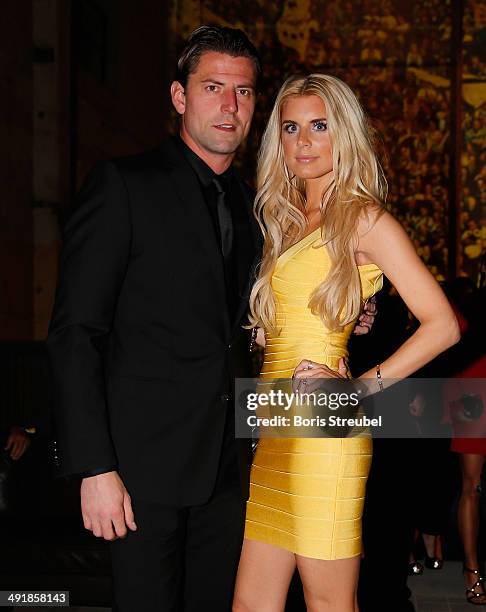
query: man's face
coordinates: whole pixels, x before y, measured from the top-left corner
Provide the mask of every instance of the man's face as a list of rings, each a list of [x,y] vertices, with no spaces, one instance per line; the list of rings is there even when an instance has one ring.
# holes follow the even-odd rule
[[[255,106],[255,68],[251,59],[244,57],[233,57],[223,53],[207,52],[201,56],[197,69],[189,76],[185,90],[177,80],[172,84],[171,93],[174,106],[181,117],[180,135],[189,147],[205,161],[214,160],[219,163],[223,157],[231,160],[238,147],[248,134]]]

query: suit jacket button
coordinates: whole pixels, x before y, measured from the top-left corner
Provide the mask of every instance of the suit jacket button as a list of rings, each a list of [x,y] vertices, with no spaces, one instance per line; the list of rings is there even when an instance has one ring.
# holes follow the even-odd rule
[[[221,396],[221,400],[224,402],[229,401],[229,395],[227,394],[222,394]]]

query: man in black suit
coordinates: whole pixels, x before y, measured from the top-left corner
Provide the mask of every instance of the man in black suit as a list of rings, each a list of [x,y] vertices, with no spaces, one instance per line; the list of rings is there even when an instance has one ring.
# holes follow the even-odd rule
[[[249,453],[235,442],[231,379],[237,376],[251,376],[248,333],[241,326],[246,312],[252,267],[259,254],[259,231],[252,214],[252,196],[231,166],[234,154],[248,133],[254,109],[260,63],[256,50],[240,30],[204,26],[192,34],[180,58],[178,75],[171,88],[172,101],[181,118],[180,137],[167,140],[157,151],[99,164],[87,179],[65,228],[58,287],[48,341],[55,391],[60,473],[82,475],[81,497],[84,525],[96,535],[111,541],[116,609],[124,611],[194,609],[229,610],[242,539]]]
[[[65,228],[57,294],[48,340],[55,389],[60,473],[81,475],[81,501],[84,524],[95,535],[111,541],[116,611],[200,610],[229,611],[242,538],[251,454],[249,444],[239,444],[234,437],[232,379],[251,376],[248,332],[242,329],[253,273],[260,251],[260,232],[252,215],[252,196],[230,165],[237,149],[247,135],[253,114],[260,63],[256,50],[240,30],[203,26],[191,35],[178,63],[178,75],[171,87],[172,102],[181,119],[180,136],[166,141],[156,151],[99,164],[87,179]]]

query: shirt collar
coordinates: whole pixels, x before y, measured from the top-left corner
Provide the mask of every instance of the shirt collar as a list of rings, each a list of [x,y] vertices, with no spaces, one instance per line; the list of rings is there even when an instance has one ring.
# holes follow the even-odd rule
[[[223,177],[229,181],[233,175],[232,165],[221,175],[217,175],[193,150],[182,140],[182,138],[177,134],[176,141],[180,149],[195,172],[201,184],[205,187],[209,187],[215,177]]]

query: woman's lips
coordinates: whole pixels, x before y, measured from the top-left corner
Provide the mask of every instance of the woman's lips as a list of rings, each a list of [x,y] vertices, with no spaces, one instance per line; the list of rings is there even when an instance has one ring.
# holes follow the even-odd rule
[[[317,157],[315,156],[303,156],[301,157],[297,157],[295,158],[297,162],[304,163],[309,163],[317,159]]]

